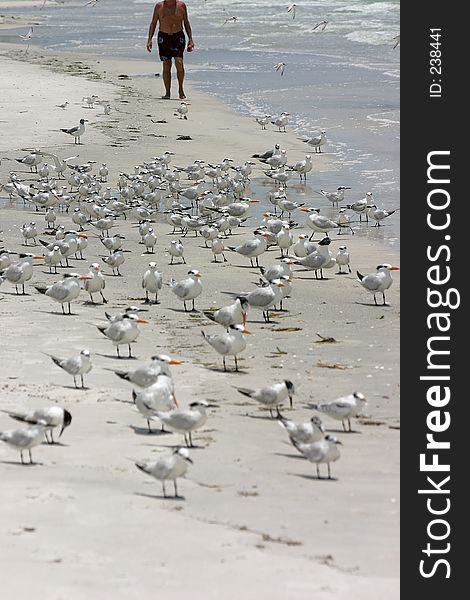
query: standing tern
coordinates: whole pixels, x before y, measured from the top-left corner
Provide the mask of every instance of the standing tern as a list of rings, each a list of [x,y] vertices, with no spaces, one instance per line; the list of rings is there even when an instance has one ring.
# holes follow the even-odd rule
[[[313,232],[309,239],[309,242],[313,237],[316,231],[325,234],[334,229],[338,228],[338,223],[324,216],[319,214],[320,209],[310,208],[304,207],[299,209],[300,211],[308,213],[308,216],[305,222],[306,225],[313,230]]]
[[[270,386],[257,389],[252,389],[240,387],[236,388],[239,393],[252,399],[253,399],[269,410],[271,417],[273,417],[272,409],[276,409],[278,417],[281,417],[279,407],[285,400],[289,399],[290,406],[292,409],[293,397],[295,391],[295,387],[291,380],[285,380]]]
[[[351,273],[350,260],[350,256],[346,246],[340,246],[336,255],[335,259],[337,264],[339,268],[338,274],[344,274],[343,269],[342,271],[343,266],[347,267],[349,273]]]
[[[296,442],[298,443],[309,444],[322,440],[325,434],[321,421],[317,416],[312,416],[308,422],[296,422],[287,419],[279,415],[279,423],[283,429],[285,429],[292,443]]]
[[[161,457],[156,460],[141,461],[135,463],[136,467],[145,473],[153,477],[162,483],[163,497],[167,497],[165,486],[165,481],[169,480],[174,482],[174,497],[179,498],[176,481],[179,477],[183,477],[187,473],[188,464],[193,462],[190,457],[186,448],[178,448],[170,455]]]
[[[38,150],[30,153],[23,157],[15,159],[19,163],[29,167],[31,172],[34,170],[37,174],[38,170],[38,165],[43,161],[43,157],[42,153]]]
[[[322,189],[320,190],[320,194],[327,198],[331,202],[334,207],[335,203],[338,207],[340,202],[344,200],[345,189],[346,191],[352,188],[345,186],[339,186],[335,192],[329,192]]]
[[[109,325],[101,326],[97,326],[98,330],[106,337],[112,341],[116,348],[118,358],[121,358],[119,350],[120,345],[128,345],[128,358],[132,358],[131,342],[134,342],[140,333],[138,326],[139,323],[148,324],[147,320],[138,318],[134,313],[127,313],[123,315],[121,320],[111,322]]]
[[[237,355],[246,349],[247,342],[243,334],[248,334],[252,333],[242,325],[236,325],[230,325],[228,331],[222,334],[214,334],[216,335],[207,334],[203,331],[201,332],[204,338],[210,346],[214,348],[223,358],[223,365],[224,371],[227,371],[226,364],[226,356],[233,356],[235,363],[235,371],[238,371],[238,364]]]
[[[144,274],[142,278],[142,288],[144,288],[146,293],[146,303],[150,303],[149,295],[149,291],[151,294],[155,294],[155,304],[158,304],[158,292],[162,289],[163,283],[163,277],[162,273],[157,270],[157,263],[153,262],[149,262],[149,268]]]
[[[242,296],[238,296],[235,300],[233,304],[219,309],[213,312],[211,311],[203,311],[203,314],[210,320],[228,328],[232,325],[245,325],[246,322],[247,312],[249,305],[247,300]]]
[[[368,208],[367,216],[372,219],[376,221],[375,227],[381,226],[379,222],[395,213],[397,209],[389,211],[383,209],[379,209],[375,204]]]
[[[28,241],[30,238],[33,242],[33,245],[37,245],[36,238],[38,234],[35,222],[30,222],[29,224],[25,223],[21,226],[20,231],[24,239],[24,245],[28,245]]]
[[[363,275],[358,271],[356,272],[359,281],[366,290],[374,295],[374,301],[376,306],[378,305],[376,297],[376,293],[382,293],[383,299],[383,305],[386,305],[385,294],[385,290],[389,289],[393,282],[390,271],[396,270],[400,270],[400,267],[391,265],[387,263],[376,266],[376,273],[372,273],[367,275]]]
[[[173,264],[174,258],[181,258],[184,265],[186,263],[184,256],[184,247],[183,243],[179,240],[173,240],[170,244],[168,251],[171,257],[170,264]]]
[[[151,357],[150,363],[137,368],[131,371],[123,371],[115,370],[114,372],[117,376],[142,388],[147,388],[156,383],[161,375],[164,375],[171,378],[171,373],[168,365],[180,365],[183,361],[171,357],[166,355],[156,355]]]
[[[321,147],[327,143],[326,134],[326,130],[322,129],[319,136],[307,137],[297,138],[302,141],[312,146],[315,150],[315,152],[320,153],[322,152]]]
[[[20,452],[21,462],[24,465],[23,453],[24,449],[29,451],[30,464],[34,464],[32,457],[31,449],[36,446],[42,443],[45,433],[46,427],[43,421],[41,421],[37,424],[29,427],[13,430],[0,432],[0,440],[4,442],[11,447]]]
[[[33,272],[33,260],[38,259],[43,259],[44,255],[35,255],[28,253],[21,253],[19,256],[19,262],[12,264],[2,271],[0,271],[0,286],[4,280],[7,280],[15,286],[16,293],[20,294],[18,287],[20,284],[22,287],[22,294],[25,295],[25,289],[24,284],[32,278]]]
[[[85,389],[83,375],[89,373],[93,367],[89,350],[85,349],[80,351],[79,355],[64,359],[48,354],[52,361],[70,375],[73,376],[75,388],[78,388],[76,378],[80,375],[82,389]]]
[[[81,137],[85,132],[85,124],[88,120],[82,118],[79,122],[79,125],[71,128],[61,128],[61,131],[70,135],[74,137],[74,144],[81,145]]]
[[[77,273],[65,273],[62,280],[55,283],[49,286],[35,286],[37,291],[51,298],[55,301],[61,304],[62,312],[65,316],[65,314],[71,315],[71,302],[78,298],[81,289],[80,282],[82,280],[88,280],[93,279],[87,275],[81,275]],[[66,313],[64,305],[68,303],[68,313]]]
[[[279,116],[274,119],[271,123],[278,127],[279,132],[281,132],[281,127],[284,131],[284,134],[286,131],[286,126],[288,123],[290,113],[284,112],[282,112]]]
[[[202,400],[200,401],[195,401],[190,404],[188,409],[177,409],[167,412],[156,411],[156,415],[164,425],[165,425],[171,430],[176,432],[183,433],[185,442],[188,447],[193,447],[192,436],[192,432],[202,427],[205,423],[207,419],[207,415],[206,408],[218,406]]]
[[[335,401],[327,403],[319,404],[315,403],[310,405],[313,409],[323,413],[336,420],[341,421],[344,431],[352,432],[350,419],[357,416],[367,404],[367,400],[363,394],[359,392],[355,392],[347,396],[339,398]],[[347,420],[349,429],[347,431],[345,424]]]
[[[89,279],[85,280],[84,287],[85,291],[90,295],[90,302],[94,305],[93,294],[98,293],[101,295],[104,305],[108,302],[104,296],[103,291],[106,286],[106,282],[103,274],[101,271],[101,266],[97,263],[92,263],[89,268],[89,272],[88,275]]]
[[[345,206],[349,209],[359,215],[359,219],[361,223],[362,219],[362,215],[364,214],[366,218],[366,221],[368,221],[368,216],[367,212],[369,208],[373,205],[373,201],[372,192],[367,192],[364,198],[352,204]]]
[[[139,411],[146,420],[149,434],[153,432],[151,426],[150,421],[157,418],[157,412],[165,412],[173,410],[178,407],[174,393],[172,378],[160,372],[155,383],[138,391],[133,390],[132,395],[135,405]],[[164,430],[163,424],[161,429]]]
[[[320,475],[319,464],[327,464],[328,474],[328,479],[331,479],[330,463],[334,462],[340,458],[339,450],[337,446],[342,444],[337,438],[326,434],[324,438],[316,442],[309,444],[304,444],[292,441],[295,448],[306,458],[311,462],[316,463],[317,478],[320,479]]]
[[[53,431],[56,427],[60,427],[60,432],[58,437],[60,438],[64,431],[72,423],[72,416],[69,411],[57,405],[36,409],[33,411],[28,413],[24,413],[5,411],[12,419],[34,425],[41,423],[43,424],[45,429],[44,433],[47,443],[54,444]]]
[[[266,231],[256,230],[254,233],[255,239],[247,240],[240,245],[235,247],[229,247],[230,250],[235,252],[250,259],[251,266],[254,268],[253,259],[256,259],[256,266],[260,267],[258,257],[267,250],[267,245],[266,238],[272,237],[272,233]]]
[[[284,288],[284,283],[279,279],[274,279],[267,287],[259,287],[249,292],[238,294],[245,297],[248,302],[250,307],[255,309],[262,310],[264,320],[267,324],[270,322],[269,309],[279,303],[282,298],[282,293],[281,288]]]
[[[269,123],[272,116],[267,114],[262,117],[258,117],[255,119],[256,121],[261,127],[264,131],[266,129],[266,125]]]
[[[184,310],[187,311],[186,303],[192,300],[192,310],[195,311],[194,301],[202,292],[202,283],[200,282],[201,274],[198,270],[193,269],[188,272],[188,277],[178,282],[172,278],[171,279],[169,285],[171,290],[184,304]]]
[[[118,276],[122,276],[120,270],[120,266],[124,263],[125,259],[124,252],[129,252],[126,250],[117,250],[107,257],[105,257],[102,259],[106,264],[112,268],[114,275]]]

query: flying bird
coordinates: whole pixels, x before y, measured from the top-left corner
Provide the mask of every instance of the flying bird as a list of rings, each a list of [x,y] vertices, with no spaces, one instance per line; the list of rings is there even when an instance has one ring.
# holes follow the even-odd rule
[[[280,72],[281,76],[283,75],[286,65],[286,63],[282,62],[281,62],[274,65],[274,69],[278,72]]]
[[[318,29],[322,32],[323,31],[324,31],[329,22],[325,20],[323,20],[314,25],[312,32]]]
[[[398,36],[395,36],[391,39],[395,40],[395,45],[394,43],[393,49],[397,49],[396,48],[400,43],[400,35],[396,35]]]
[[[237,20],[237,16],[234,16],[227,18],[224,22],[223,24],[225,25],[227,22],[231,22],[235,23]]]
[[[296,7],[298,6],[294,3],[292,4],[290,4],[287,8],[287,13],[292,12],[292,18],[295,19],[296,11]]]

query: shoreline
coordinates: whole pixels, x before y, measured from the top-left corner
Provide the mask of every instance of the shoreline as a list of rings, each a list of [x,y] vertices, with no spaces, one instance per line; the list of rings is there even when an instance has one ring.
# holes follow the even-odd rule
[[[158,576],[160,589],[176,600],[182,596],[181,566],[187,578],[200,582],[193,598],[217,598],[222,588],[227,598],[289,598],[344,599],[398,598],[398,448],[399,424],[398,385],[399,277],[387,294],[391,306],[375,308],[352,276],[337,277],[329,273],[325,282],[315,282],[309,274],[296,269],[294,297],[273,325],[260,324],[257,314],[248,316],[254,334],[242,359],[242,374],[221,374],[219,357],[203,342],[199,331],[218,332],[203,316],[182,314],[180,303],[164,288],[161,305],[149,307],[150,324],[137,340],[135,354],[144,361],[157,350],[186,360],[174,373],[175,385],[184,405],[196,398],[217,400],[220,408],[210,413],[206,427],[194,436],[204,448],[191,451],[196,465],[180,483],[186,503],[158,500],[159,484],[142,477],[128,460],[146,457],[180,442],[180,435],[143,436],[144,421],[133,406],[127,406],[132,388],[104,369],[133,367],[136,362],[111,358],[111,346],[92,326],[102,321],[104,307],[74,304],[75,319],[63,320],[49,299],[30,290],[31,295],[17,299],[6,282],[0,289],[5,348],[4,410],[56,402],[67,405],[74,414],[74,424],[64,435],[65,448],[38,447],[37,455],[44,465],[32,470],[17,468],[14,453],[2,445],[0,455],[6,475],[4,506],[15,504],[15,514],[0,521],[8,540],[0,552],[1,561],[10,567],[6,589],[26,598],[31,589],[29,581],[18,582],[17,569],[26,564],[41,590],[79,600],[86,589],[91,598],[101,598],[111,590],[116,599],[152,594]],[[38,84],[31,73],[40,68],[42,87],[32,104],[23,88],[25,130],[12,123],[18,100],[3,115],[2,159],[46,136],[48,142],[40,146],[66,157],[78,150],[81,162],[107,160],[112,185],[120,173],[168,149],[176,153],[171,164],[184,165],[199,157],[210,163],[229,156],[238,163],[280,141],[294,163],[306,155],[292,132],[261,131],[252,121],[188,85],[189,121],[180,121],[172,114],[179,101],[156,100],[160,79],[149,75],[150,62],[43,52],[16,62],[10,76],[21,75],[32,87]],[[334,482],[312,480],[314,465],[296,459],[280,428],[251,402],[244,402],[232,386],[257,387],[269,378],[290,378],[299,384],[293,410],[285,413],[296,420],[307,417],[306,401],[330,400],[358,389],[369,399],[368,417],[356,425],[359,435],[336,434],[344,443],[341,460],[333,464]],[[228,264],[213,264],[199,238],[187,237],[189,265],[169,267],[165,251],[171,238],[169,225],[157,223],[157,260],[165,276],[182,277],[189,268],[201,269],[205,288],[198,309],[227,303],[220,291],[250,289],[258,273],[233,253]],[[107,273],[108,311],[142,300],[140,280],[142,270],[152,256],[142,256],[134,223],[119,220],[116,227],[125,234],[130,253],[120,282]],[[85,393],[70,388],[69,376],[50,366],[41,352],[64,354],[89,344],[95,366],[87,379],[90,389]],[[370,273],[378,263],[396,261],[399,253],[365,237],[335,236],[334,248],[344,241],[351,250],[355,268]],[[18,210],[6,206],[0,212],[5,246],[20,248]],[[83,146],[73,146],[58,129],[75,123],[85,113],[90,120]],[[81,107],[81,97],[94,93],[107,95],[112,107],[111,115]],[[85,261],[73,261],[80,273],[102,252],[98,240],[91,235]],[[19,52],[0,46],[0,65],[7,64]],[[315,156],[315,170],[332,168],[327,154]],[[21,222],[36,219],[42,225],[43,213],[21,210]],[[257,219],[253,219],[233,237],[237,241],[247,236]],[[39,268],[34,283],[58,280]],[[13,162],[1,160],[0,181],[4,182]],[[319,344],[316,332],[336,338],[337,344]],[[269,251],[263,258],[264,265],[273,264],[278,252]],[[30,137],[38,114],[47,122]],[[70,105],[65,111],[52,106],[69,98]],[[335,432],[337,424],[325,417],[326,430]],[[54,569],[53,581],[44,572],[44,562]],[[191,141],[177,141],[180,134],[192,136]],[[36,527],[35,534],[25,533],[24,526]],[[71,223],[67,214],[60,214],[60,222]],[[3,416],[0,429],[7,428],[8,418]]]

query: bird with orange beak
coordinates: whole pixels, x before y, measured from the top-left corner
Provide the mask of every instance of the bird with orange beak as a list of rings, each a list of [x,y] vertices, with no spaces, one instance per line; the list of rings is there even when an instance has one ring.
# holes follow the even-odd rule
[[[235,371],[238,371],[238,366],[237,355],[241,352],[246,349],[247,343],[244,334],[248,334],[252,333],[242,325],[231,325],[228,332],[221,334],[210,335],[205,333],[204,331],[201,332],[204,338],[208,343],[212,347],[223,357],[223,365],[224,371],[227,371],[226,364],[226,356],[233,356],[235,363]]]
[[[128,358],[132,358],[131,342],[134,342],[141,332],[137,324],[148,324],[147,320],[138,318],[138,316],[132,313],[125,313],[120,320],[111,322],[110,324],[102,326],[97,326],[98,330],[106,337],[113,342],[116,348],[118,358],[122,358],[119,351],[119,345],[128,345]]]
[[[386,305],[385,295],[385,291],[391,287],[393,280],[390,272],[396,270],[400,270],[400,267],[391,265],[385,262],[384,264],[378,265],[376,269],[376,273],[372,273],[364,276],[357,270],[357,276],[360,283],[366,290],[374,295],[374,300],[376,307],[378,304],[376,294],[378,293],[382,293],[383,301],[382,305]]]
[[[241,245],[234,247],[229,247],[230,250],[235,252],[250,259],[251,265],[254,268],[253,259],[256,259],[256,266],[260,268],[258,257],[267,250],[267,238],[274,236],[270,232],[257,229],[254,233],[255,238],[253,239],[247,240]]]
[[[49,286],[35,286],[37,291],[48,296],[57,302],[61,304],[62,312],[64,314],[71,314],[71,302],[78,298],[81,289],[80,282],[82,280],[88,280],[93,279],[87,275],[81,275],[77,273],[65,273],[62,280],[55,283]],[[65,311],[64,304],[68,304],[68,313]]]

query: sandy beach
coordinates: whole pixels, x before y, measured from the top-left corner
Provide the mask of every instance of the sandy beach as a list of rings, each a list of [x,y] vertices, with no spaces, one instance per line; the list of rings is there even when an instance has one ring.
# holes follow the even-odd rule
[[[101,262],[106,278],[107,306],[88,304],[85,292],[72,306],[73,317],[62,316],[59,305],[33,288],[59,280],[39,263],[23,297],[6,281],[0,287],[2,410],[28,410],[57,403],[73,413],[73,422],[56,446],[42,444],[33,450],[38,466],[21,466],[17,452],[0,444],[0,468],[3,480],[0,519],[3,592],[25,600],[34,592],[49,600],[149,598],[157,592],[168,598],[280,599],[359,600],[399,598],[399,272],[387,294],[388,306],[374,306],[373,299],[358,283],[354,272],[370,273],[381,263],[399,264],[398,253],[366,236],[331,233],[333,255],[343,243],[350,250],[352,274],[338,276],[335,269],[325,271],[326,280],[316,280],[313,273],[294,266],[293,294],[267,324],[255,310],[248,313],[249,345],[240,356],[240,373],[223,372],[221,359],[200,334],[222,332],[199,311],[226,305],[231,298],[223,293],[252,290],[261,274],[240,255],[227,251],[228,262],[215,264],[201,237],[190,233],[183,239],[187,264],[169,265],[168,245],[180,236],[158,215],[155,254],[144,254],[135,219],[117,219],[112,231],[125,235],[126,260],[118,278],[100,259],[107,254],[91,224],[84,227],[89,237],[84,260],[72,260],[73,270],[85,275],[91,262]],[[171,165],[187,165],[198,159],[214,164],[229,156],[236,165],[280,142],[293,163],[305,157],[305,147],[291,131],[281,134],[272,126],[266,130],[187,84],[188,120],[173,116],[179,100],[163,101],[160,65],[153,60],[117,60],[25,49],[4,44],[0,46],[0,68],[5,94],[0,101],[0,184],[6,184],[10,170],[29,183],[38,178],[13,159],[24,156],[23,148],[40,148],[63,157],[79,155],[75,162],[107,162],[112,190],[121,172],[134,173],[134,167],[168,150],[174,152]],[[136,470],[133,461],[157,456],[184,442],[180,433],[148,435],[145,421],[132,403],[132,385],[116,377],[112,370],[133,368],[156,353],[169,354],[185,362],[172,370],[179,404],[185,406],[198,398],[216,403],[203,429],[194,433],[193,464],[178,486],[185,500],[162,499],[160,484]],[[341,458],[332,465],[333,480],[317,480],[314,465],[300,456],[270,413],[236,391],[235,386],[254,388],[290,378],[297,387],[292,411],[286,404],[282,414],[297,421],[310,419],[309,402],[326,402],[359,390],[369,400],[363,416],[353,422],[354,433],[343,433],[341,423],[323,415],[324,428],[341,439]],[[157,262],[166,282],[196,268],[202,273],[203,292],[196,302],[196,312],[187,313],[166,284],[157,305],[145,305],[141,278],[150,260]],[[142,305],[148,320],[132,349],[138,360],[116,359],[114,346],[95,327],[105,322],[104,311],[114,313],[130,304]],[[1,247],[16,251],[26,251],[19,227],[32,220],[46,241],[44,215],[0,190]],[[86,377],[87,390],[74,390],[72,378],[54,365],[44,353],[67,357],[87,347],[92,354],[93,370]],[[316,175],[334,167],[327,151],[316,156],[303,196],[308,207],[319,202],[311,190]],[[80,118],[89,119],[79,147],[59,128],[75,126]],[[250,237],[260,218],[252,217],[230,237],[230,246]],[[111,113],[84,107],[82,98],[94,94],[110,103]],[[279,249],[271,249],[259,259],[263,267],[277,263]],[[306,230],[304,213],[295,212],[295,237]],[[71,213],[58,212],[57,223],[72,228]],[[251,179],[260,182],[266,179],[258,162]],[[14,427],[6,414],[1,414],[0,431]],[[264,211],[271,208],[265,197],[259,196]],[[322,344],[322,336],[336,340]],[[67,100],[67,109],[56,107]]]

